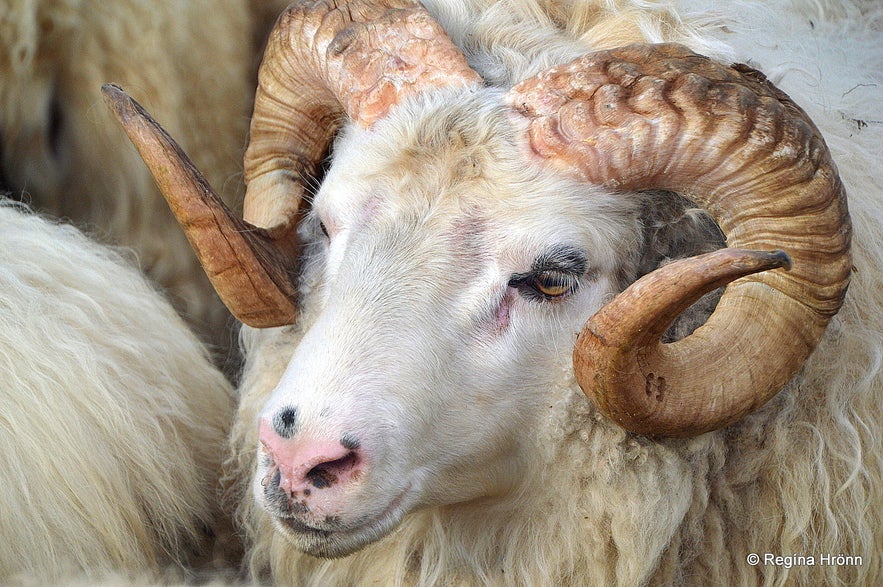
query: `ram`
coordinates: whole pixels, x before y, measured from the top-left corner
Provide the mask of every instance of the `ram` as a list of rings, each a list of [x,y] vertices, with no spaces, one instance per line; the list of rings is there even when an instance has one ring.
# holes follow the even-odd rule
[[[4,200],[0,204],[0,404],[0,582],[4,584],[50,584],[64,577],[138,573],[145,577],[196,564],[211,557],[214,531],[230,527],[219,503],[221,462],[232,411],[232,389],[200,344],[170,306],[122,254],[92,242],[73,227],[54,224]]]
[[[774,3],[691,9],[643,2],[429,2],[356,0],[296,3],[278,20],[262,64],[246,158],[244,221],[229,213],[171,139],[117,86],[105,86],[107,100],[152,168],[227,306],[245,323],[246,363],[231,461],[242,486],[241,520],[250,539],[250,570],[279,584],[574,585],[707,584],[877,584],[881,579],[881,367],[882,363],[880,121],[859,114],[880,92],[880,11],[872,6]],[[750,65],[722,65],[750,58],[795,99]],[[323,157],[332,142],[332,158],[323,176]]]

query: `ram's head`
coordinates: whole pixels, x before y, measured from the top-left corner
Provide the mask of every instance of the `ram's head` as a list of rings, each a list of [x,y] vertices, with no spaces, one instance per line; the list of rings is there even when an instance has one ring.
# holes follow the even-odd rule
[[[589,54],[504,90],[488,88],[426,11],[410,0],[354,1],[340,7],[333,1],[299,4],[284,13],[271,37],[261,70],[246,164],[245,221],[232,216],[169,137],[117,87],[105,86],[105,94],[153,172],[225,303],[244,323],[261,328],[291,324],[298,318],[298,278],[306,245],[307,289],[315,301],[307,332],[263,415],[261,428],[264,456],[257,491],[284,526],[312,553],[336,555],[350,551],[386,532],[413,507],[466,500],[499,491],[489,471],[515,445],[529,395],[561,378],[558,358],[572,349],[572,374],[602,412],[631,432],[656,436],[691,436],[726,426],[765,404],[802,366],[843,301],[850,270],[850,225],[843,188],[824,141],[800,108],[756,71],[741,66],[725,67],[677,45],[637,45]],[[666,265],[638,280],[614,298],[637,236],[634,193],[651,190],[678,191],[709,212],[726,236],[728,248]],[[728,284],[706,324],[678,342],[661,343],[662,334],[679,313],[708,291]],[[333,162],[314,198],[307,196],[340,125]],[[459,428],[441,417],[450,411],[463,423]],[[445,457],[428,447],[447,443]]]

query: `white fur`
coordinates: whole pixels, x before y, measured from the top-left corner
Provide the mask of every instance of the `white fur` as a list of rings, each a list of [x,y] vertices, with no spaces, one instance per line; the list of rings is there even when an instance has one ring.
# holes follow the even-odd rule
[[[156,576],[170,566],[193,565],[212,557],[212,531],[227,526],[220,505],[220,463],[232,406],[232,387],[212,364],[205,350],[167,302],[149,285],[127,256],[92,242],[73,227],[51,223],[3,200],[0,206],[0,389],[0,584],[44,584],[80,576],[87,582],[107,574]]]

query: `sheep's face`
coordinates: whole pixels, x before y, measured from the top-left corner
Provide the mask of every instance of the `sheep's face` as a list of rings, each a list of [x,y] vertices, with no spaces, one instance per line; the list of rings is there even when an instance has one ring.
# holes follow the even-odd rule
[[[635,234],[634,210],[626,201],[535,167],[495,95],[464,95],[437,101],[430,98],[404,106],[370,130],[347,129],[339,140],[334,161],[302,230],[310,241],[305,278],[306,333],[261,415],[259,465],[254,486],[258,501],[272,514],[280,530],[303,551],[322,556],[343,556],[384,535],[415,508],[497,497],[511,490],[524,474],[524,451],[549,390],[570,381],[572,344],[585,319],[616,290]]]

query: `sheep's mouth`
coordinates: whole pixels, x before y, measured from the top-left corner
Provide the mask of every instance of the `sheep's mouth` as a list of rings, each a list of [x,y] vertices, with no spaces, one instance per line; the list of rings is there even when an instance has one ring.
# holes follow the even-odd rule
[[[279,524],[289,531],[295,534],[313,535],[318,538],[326,538],[333,534],[332,530],[321,529],[310,526],[296,519],[287,517],[278,517],[277,520]]]
[[[285,538],[301,551],[314,556],[325,558],[337,558],[347,556],[384,537],[397,527],[410,508],[408,497],[412,488],[409,484],[401,493],[396,496],[380,514],[360,521],[351,526],[342,525],[338,520],[329,520],[325,528],[318,528],[305,523],[300,519],[289,516],[274,516],[275,526]]]

